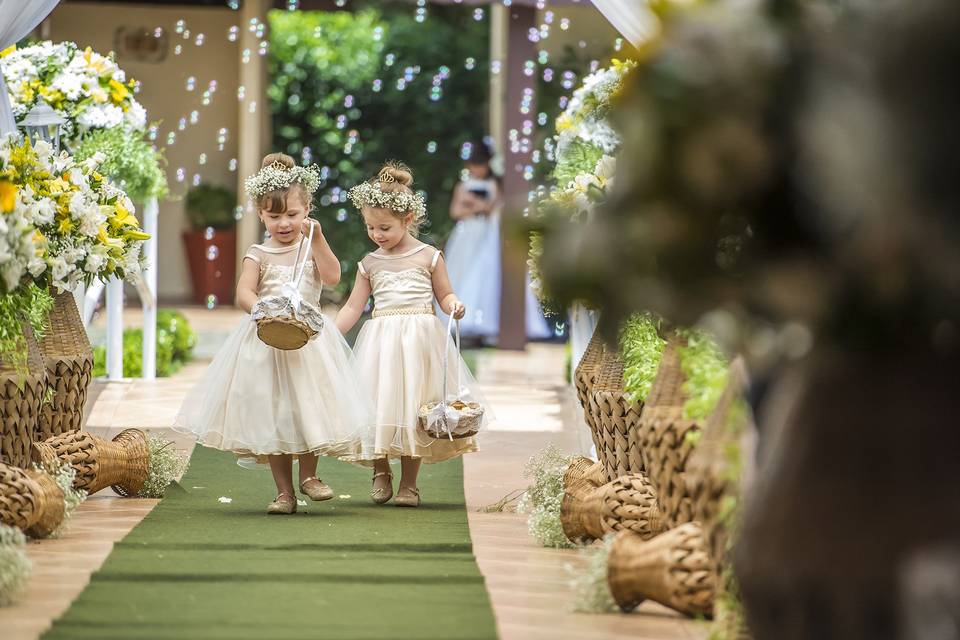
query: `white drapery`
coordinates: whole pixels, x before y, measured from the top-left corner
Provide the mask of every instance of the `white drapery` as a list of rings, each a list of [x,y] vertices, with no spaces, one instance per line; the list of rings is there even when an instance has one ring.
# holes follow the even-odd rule
[[[638,47],[659,29],[659,20],[648,7],[646,0],[592,0],[593,4],[616,29],[634,46]]]
[[[0,0],[0,50],[5,49],[25,37],[44,20],[59,2],[59,0]],[[16,131],[16,124],[3,75],[0,73],[0,135]]]

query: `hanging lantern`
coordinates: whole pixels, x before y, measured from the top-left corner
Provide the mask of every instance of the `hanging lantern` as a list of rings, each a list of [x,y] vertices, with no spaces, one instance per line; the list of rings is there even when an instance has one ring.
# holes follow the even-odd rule
[[[55,153],[59,153],[60,147],[60,138],[62,131],[62,125],[66,123],[66,119],[59,113],[46,104],[39,104],[29,111],[19,126],[24,128],[32,144],[42,140],[51,144]]]

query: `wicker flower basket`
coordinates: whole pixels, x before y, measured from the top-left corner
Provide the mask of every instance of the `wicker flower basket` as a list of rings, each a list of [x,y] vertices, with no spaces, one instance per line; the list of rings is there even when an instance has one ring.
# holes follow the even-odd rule
[[[634,531],[644,539],[648,539],[662,532],[664,528],[652,486],[643,474],[631,474],[617,479],[610,483],[577,493],[565,492],[561,505],[560,521],[565,535],[572,541],[587,541],[601,538],[611,532],[626,530]]]
[[[608,583],[612,596],[624,612],[630,611],[648,598],[689,616],[710,616],[713,611],[717,577],[713,564],[706,550],[701,529],[697,523],[687,523],[646,541],[634,532],[621,531],[615,539],[608,558]]]
[[[30,464],[30,448],[38,422],[45,389],[46,379],[42,357],[31,327],[26,322],[22,325],[27,347],[27,371],[25,376],[9,361],[0,361],[0,462],[23,468]]]
[[[63,520],[65,507],[63,493],[52,477],[42,472],[33,470],[29,471],[0,463],[0,523],[16,527],[32,535],[42,536],[47,535],[56,529]]]
[[[81,428],[88,388],[92,378],[93,361],[92,350],[72,292],[58,293],[53,292],[54,304],[49,316],[49,325],[39,344],[46,369],[48,393],[52,393],[50,400],[42,405],[38,424],[34,436],[35,441],[42,442],[52,436]]]
[[[599,443],[597,450],[598,457],[604,462],[608,481],[612,481],[621,476],[645,471],[639,443],[636,437],[643,404],[628,400],[624,391],[624,364],[617,351],[608,348],[603,353],[593,390],[591,410],[594,414],[595,441]]]
[[[149,474],[149,449],[145,433],[137,429],[125,429],[110,442],[81,431],[72,432],[53,437],[41,443],[33,443],[33,460],[41,466],[49,465],[54,457],[72,466],[76,472],[75,489],[85,489],[90,495],[110,486],[119,494],[125,496],[137,495]]]
[[[694,441],[690,438],[701,431],[698,421],[683,419],[683,406],[685,398],[682,388],[685,378],[681,369],[678,351],[679,342],[675,339],[668,342],[663,353],[661,363],[642,412],[635,435],[648,477],[656,492],[661,513],[669,529],[694,520],[693,507],[693,491],[686,473],[688,461],[695,448]]]
[[[44,471],[36,470],[27,470],[27,475],[35,482],[38,492],[39,516],[34,524],[24,532],[33,537],[42,538],[51,535],[60,525],[63,521],[65,516],[65,508],[64,493],[53,477]]]

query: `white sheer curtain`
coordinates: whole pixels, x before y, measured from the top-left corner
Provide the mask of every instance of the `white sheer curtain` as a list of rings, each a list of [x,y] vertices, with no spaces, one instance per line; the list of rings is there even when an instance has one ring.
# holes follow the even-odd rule
[[[29,34],[52,10],[58,4],[59,0],[0,0],[0,50],[4,49],[17,42]],[[0,135],[15,131],[16,125],[3,75],[0,73]]]
[[[632,44],[638,47],[645,41],[658,29],[658,20],[649,8],[646,0],[592,0],[593,3],[611,24]]]

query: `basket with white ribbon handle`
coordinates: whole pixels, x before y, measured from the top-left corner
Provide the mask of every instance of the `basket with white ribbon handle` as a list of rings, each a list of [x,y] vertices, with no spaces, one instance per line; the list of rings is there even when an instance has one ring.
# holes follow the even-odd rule
[[[281,286],[281,294],[272,296],[266,296],[258,300],[251,310],[251,317],[257,324],[257,334],[260,340],[272,347],[283,350],[292,350],[299,349],[320,332],[324,325],[324,318],[317,307],[303,299],[299,289],[307,262],[307,258],[312,242],[315,225],[311,224],[307,238],[300,241],[297,252],[292,279]]]
[[[456,378],[457,383],[456,392],[448,399],[447,390],[449,359],[449,352],[445,339],[443,359],[443,383],[441,400],[423,405],[418,412],[418,429],[435,439],[447,439],[451,440],[472,437],[478,433],[483,420],[484,410],[480,403],[469,401],[465,402],[462,398],[460,355],[461,350],[459,322],[456,322],[456,349],[458,357],[455,364],[457,373]],[[450,339],[451,329],[455,322],[452,313],[448,322],[446,339]]]

